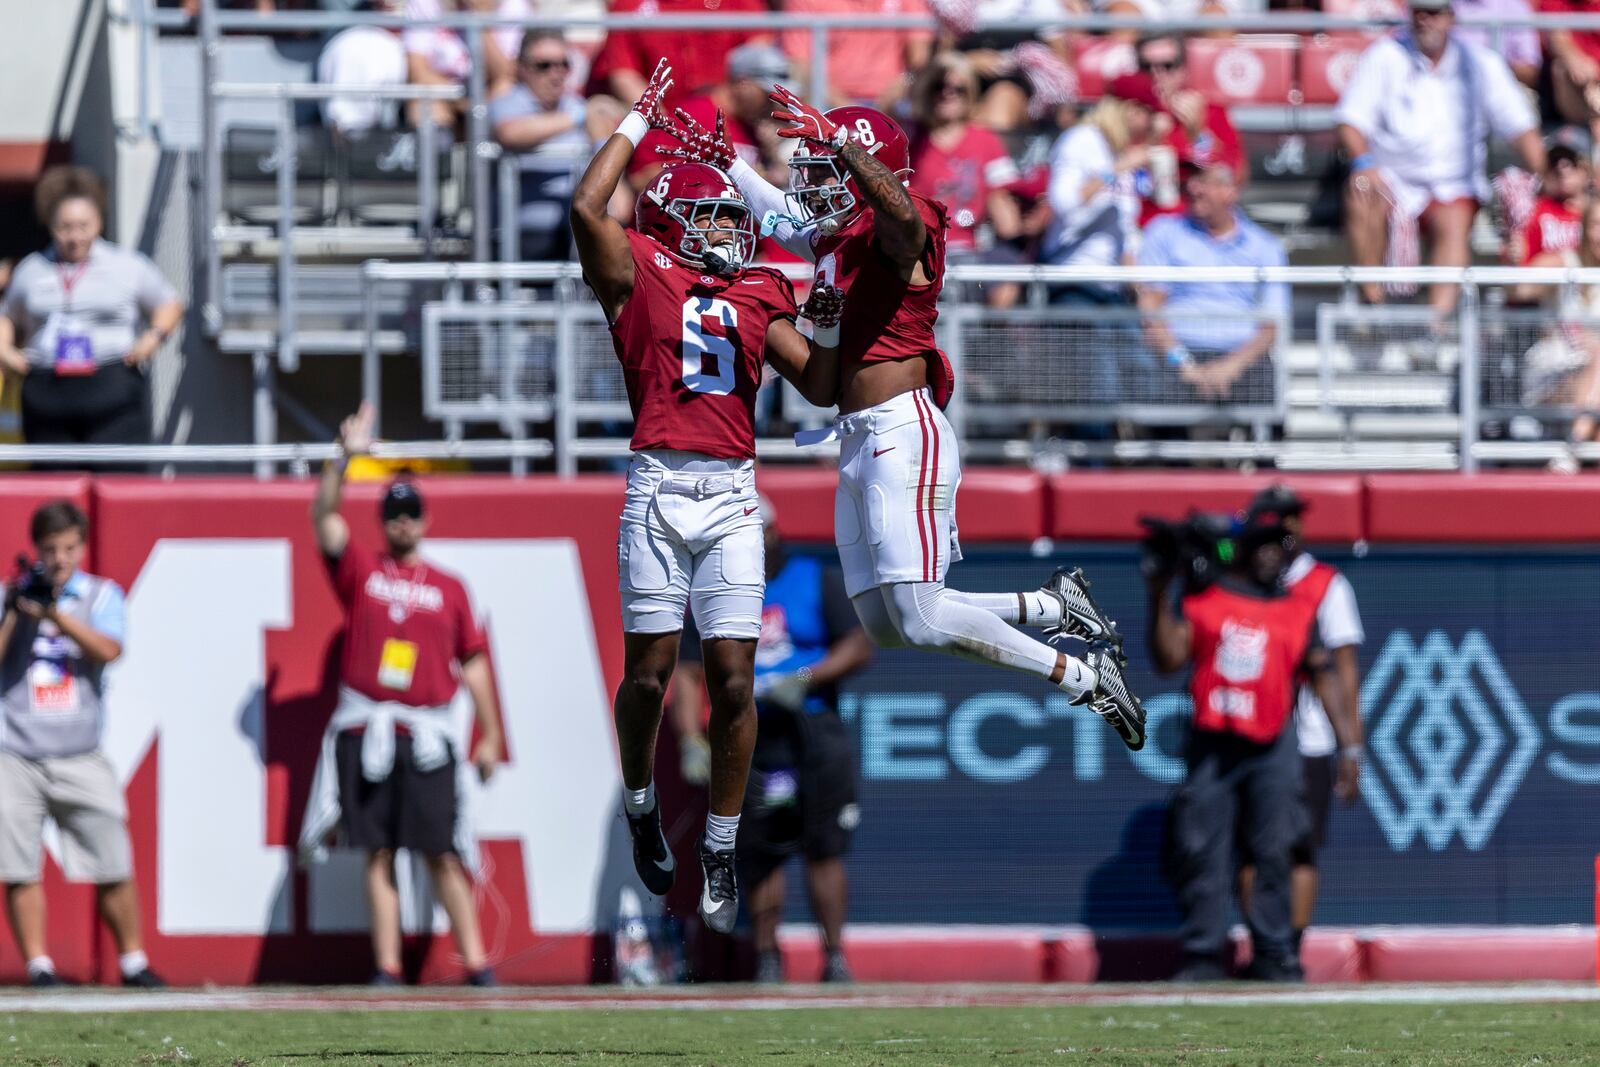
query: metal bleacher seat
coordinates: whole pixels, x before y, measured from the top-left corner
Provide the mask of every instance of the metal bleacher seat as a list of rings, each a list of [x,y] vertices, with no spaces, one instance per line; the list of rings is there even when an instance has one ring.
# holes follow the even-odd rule
[[[245,224],[274,225],[279,219],[277,180],[280,160],[277,145],[277,133],[274,127],[237,126],[227,129],[224,136],[224,173],[223,208],[230,217]],[[297,165],[294,190],[294,222],[298,225],[321,225],[331,216],[330,180],[333,172],[330,142],[326,131],[318,127],[301,127],[296,130]]]
[[[420,139],[415,131],[374,131],[341,147],[342,166],[338,186],[338,214],[341,219],[359,225],[415,226],[419,220],[418,171],[420,159]],[[436,140],[437,182],[434,201],[438,214],[435,221],[450,218],[460,206],[453,166],[453,148],[442,131]]]

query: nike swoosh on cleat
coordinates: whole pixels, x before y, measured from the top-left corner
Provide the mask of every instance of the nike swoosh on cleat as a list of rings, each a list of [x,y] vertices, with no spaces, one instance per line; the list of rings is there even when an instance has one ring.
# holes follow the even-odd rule
[[[709,887],[703,885],[700,906],[701,911],[709,915],[720,912],[723,908],[727,907],[730,902],[726,901],[718,902],[712,900],[709,896]]]

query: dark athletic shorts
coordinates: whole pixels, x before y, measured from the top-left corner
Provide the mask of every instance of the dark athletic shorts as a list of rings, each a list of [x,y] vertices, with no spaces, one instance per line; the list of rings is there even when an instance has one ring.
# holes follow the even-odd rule
[[[405,734],[397,734],[394,767],[388,779],[375,783],[364,779],[361,766],[362,733],[346,731],[335,740],[342,828],[347,845],[364,850],[405,849],[430,857],[454,853],[454,829],[457,815],[456,764],[453,755],[444,766],[427,772],[418,771],[413,762],[412,738]]]
[[[760,884],[790,857],[798,853],[815,862],[845,855],[860,817],[856,799],[856,757],[848,728],[834,711],[802,715],[775,710],[762,715],[737,841],[741,880],[746,887]]]

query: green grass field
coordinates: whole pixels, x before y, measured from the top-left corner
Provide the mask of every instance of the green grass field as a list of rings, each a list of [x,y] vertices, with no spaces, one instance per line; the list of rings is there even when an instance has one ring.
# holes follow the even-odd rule
[[[956,1065],[1041,1063],[1243,1065],[1274,1067],[1297,1064],[1432,1065],[1593,1064],[1600,1060],[1600,1005],[1520,1004],[1250,1006],[866,1008],[718,1011],[625,1010],[539,1011],[462,1009],[417,1011],[232,1011],[75,1014],[0,1011],[0,1063],[45,1065],[152,1064],[294,1065],[321,1062],[348,1065],[549,1063],[554,1064],[789,1065]]]

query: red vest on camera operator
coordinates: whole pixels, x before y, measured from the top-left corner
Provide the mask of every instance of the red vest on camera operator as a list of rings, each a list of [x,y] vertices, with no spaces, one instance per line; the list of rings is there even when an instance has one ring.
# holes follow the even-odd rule
[[[1332,567],[1315,569],[1295,586],[1293,593],[1274,596],[1254,596],[1217,584],[1182,600],[1182,614],[1190,625],[1194,668],[1190,688],[1194,704],[1194,727],[1199,730],[1233,734],[1263,744],[1274,742],[1286,725],[1296,701],[1301,667],[1309,648],[1318,606],[1334,572]]]

